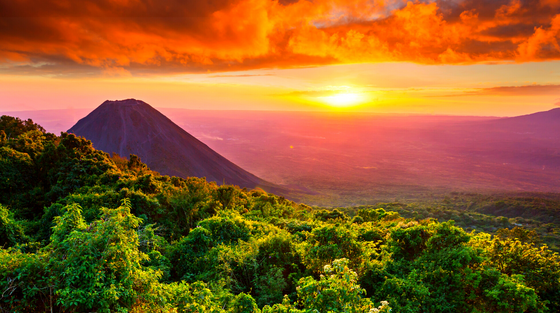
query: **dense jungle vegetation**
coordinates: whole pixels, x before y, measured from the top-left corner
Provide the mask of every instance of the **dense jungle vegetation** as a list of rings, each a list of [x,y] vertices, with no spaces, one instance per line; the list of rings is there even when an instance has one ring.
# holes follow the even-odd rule
[[[64,133],[57,137],[32,122],[2,115],[0,124],[0,312],[560,312],[560,256],[542,242],[553,241],[557,233],[558,214],[555,200],[535,200],[539,207],[545,202],[546,215],[508,216],[507,203],[533,204],[528,198],[485,199],[495,210],[485,211],[482,201],[471,205],[466,195],[456,195],[432,205],[390,203],[346,209],[327,210],[296,203],[260,190],[246,190],[231,186],[219,186],[199,178],[182,178],[162,176],[152,171],[134,155],[126,158],[96,150],[87,139]],[[525,228],[529,220],[539,224],[535,229]]]

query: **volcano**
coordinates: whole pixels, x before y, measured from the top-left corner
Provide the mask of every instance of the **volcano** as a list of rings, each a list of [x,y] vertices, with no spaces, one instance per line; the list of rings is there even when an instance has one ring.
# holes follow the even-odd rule
[[[134,99],[128,99],[117,101],[106,101],[85,117],[78,121],[68,132],[91,140],[95,148],[108,153],[117,153],[122,156],[136,155],[153,170],[165,175],[184,177],[192,176],[199,177],[204,177],[209,181],[213,181],[219,184],[229,184],[249,188],[254,188],[258,187],[270,192],[283,193],[283,188],[263,180],[239,167],[216,152],[181,128],[164,115],[145,102]]]

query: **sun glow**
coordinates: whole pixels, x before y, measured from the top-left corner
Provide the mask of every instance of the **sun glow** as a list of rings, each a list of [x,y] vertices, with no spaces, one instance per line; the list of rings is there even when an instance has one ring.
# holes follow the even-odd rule
[[[342,108],[356,105],[364,101],[364,97],[361,94],[349,92],[343,92],[328,96],[322,97],[321,96],[321,100],[334,107]]]

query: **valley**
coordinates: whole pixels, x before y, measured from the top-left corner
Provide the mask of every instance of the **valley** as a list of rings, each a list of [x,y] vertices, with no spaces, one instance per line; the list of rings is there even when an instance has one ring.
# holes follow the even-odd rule
[[[293,199],[313,205],[328,206],[347,206],[399,200],[411,201],[445,195],[451,192],[495,193],[500,192],[560,192],[560,141],[560,125],[554,117],[558,109],[526,117],[508,118],[484,117],[395,115],[357,113],[238,111],[216,111],[169,109],[159,110],[183,129],[241,168],[267,181],[297,190],[285,195]],[[48,131],[62,131],[70,122],[61,123],[67,116],[54,111],[19,113],[20,118],[33,118],[40,123],[44,122]]]

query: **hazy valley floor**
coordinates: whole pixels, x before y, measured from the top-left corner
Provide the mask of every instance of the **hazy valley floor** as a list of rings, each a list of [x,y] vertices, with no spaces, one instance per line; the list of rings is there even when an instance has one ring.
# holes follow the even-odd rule
[[[455,191],[485,193],[508,192],[560,192],[560,148],[560,138],[554,136],[560,124],[541,118],[536,120],[528,118],[501,119],[486,117],[414,116],[346,113],[241,111],[205,111],[174,109],[160,109],[164,114],[184,129],[216,151],[242,168],[266,180],[277,184],[301,187],[308,192],[288,194],[289,198],[313,205],[340,206],[367,204],[386,201],[423,199]],[[48,131],[57,132],[67,129],[86,112],[78,112],[44,111],[11,113],[22,118],[31,118],[43,125]]]

